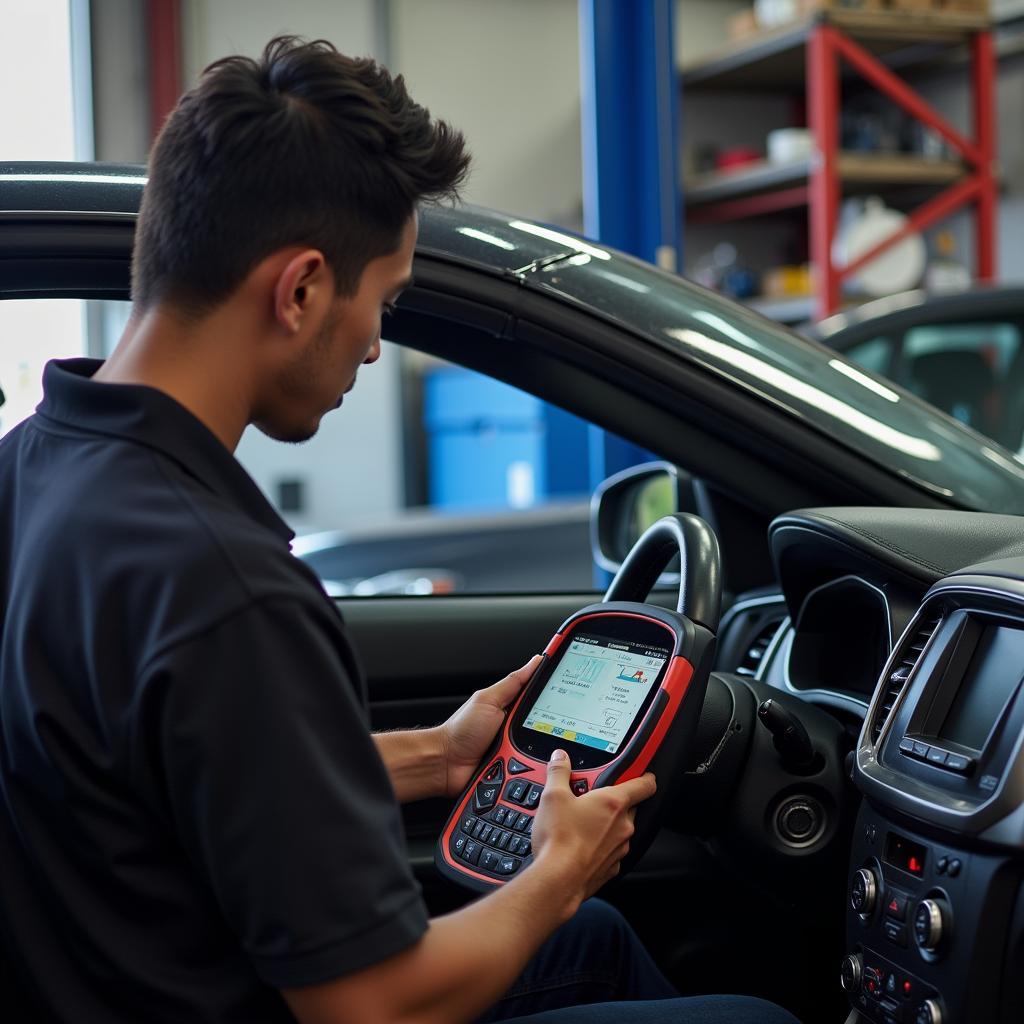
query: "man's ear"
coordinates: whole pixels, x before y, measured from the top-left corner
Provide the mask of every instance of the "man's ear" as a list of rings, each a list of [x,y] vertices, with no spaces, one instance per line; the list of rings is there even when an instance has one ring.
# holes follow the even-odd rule
[[[333,279],[322,253],[315,249],[306,249],[290,257],[277,276],[274,289],[274,315],[279,325],[290,334],[299,333],[309,313],[328,303],[333,295]]]

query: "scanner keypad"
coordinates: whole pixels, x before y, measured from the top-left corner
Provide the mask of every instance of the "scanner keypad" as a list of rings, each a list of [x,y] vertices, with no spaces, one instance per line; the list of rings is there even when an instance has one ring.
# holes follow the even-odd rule
[[[504,766],[499,758],[485,772],[457,829],[451,835],[450,850],[454,858],[493,876],[508,877],[518,872],[533,854],[531,836],[534,820],[533,812],[539,805],[544,786],[521,779],[512,778],[505,783]],[[509,774],[521,772],[526,768],[516,761],[514,768],[510,761]]]

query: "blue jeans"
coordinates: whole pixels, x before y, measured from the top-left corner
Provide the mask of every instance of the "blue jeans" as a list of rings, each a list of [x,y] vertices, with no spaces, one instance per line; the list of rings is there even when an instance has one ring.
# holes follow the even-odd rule
[[[659,970],[624,918],[613,907],[595,898],[586,902],[574,918],[550,937],[506,995],[480,1019],[477,1024],[500,1022],[508,1024],[799,1024],[793,1016],[772,1003],[745,996],[705,996],[681,998]]]

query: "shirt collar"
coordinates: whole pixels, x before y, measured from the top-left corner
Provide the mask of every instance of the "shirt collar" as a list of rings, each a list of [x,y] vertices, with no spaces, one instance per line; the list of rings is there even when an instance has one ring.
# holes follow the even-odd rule
[[[103,383],[91,379],[103,362],[96,359],[76,358],[47,362],[43,376],[44,397],[36,412],[51,421],[86,431],[125,439],[154,449],[173,460],[211,491],[223,497],[290,543],[294,535],[235,457],[203,423],[169,395],[146,385]]]

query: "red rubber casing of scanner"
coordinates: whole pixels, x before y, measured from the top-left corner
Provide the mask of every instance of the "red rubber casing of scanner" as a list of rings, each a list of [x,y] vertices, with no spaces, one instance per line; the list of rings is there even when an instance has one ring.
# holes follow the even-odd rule
[[[693,678],[694,668],[685,657],[675,655],[670,658],[659,689],[668,700],[660,700],[657,693],[633,733],[633,738],[644,734],[652,715],[659,715],[641,748],[632,756],[632,738],[613,760],[597,768],[571,771],[571,784],[585,778],[590,789],[596,788],[599,777],[614,770],[623,757],[630,756],[630,760],[614,778],[614,784],[639,777],[646,771],[672,723]],[[499,735],[500,740],[481,764],[481,771],[473,777],[452,814],[441,838],[438,851],[448,869],[469,877],[490,887],[498,887],[504,881],[474,870],[473,866],[452,856],[450,848],[451,839],[466,814],[477,814],[472,809],[473,795],[486,770],[499,758],[507,767],[509,756],[529,766],[531,771],[517,774],[515,779],[545,785],[547,780],[547,764],[518,749],[511,740],[510,731],[520,705],[531,688],[532,679],[508,713]],[[670,650],[677,648],[676,633],[661,620],[636,613],[607,613],[596,612],[572,619],[551,640],[543,653],[547,663],[556,656],[572,632],[583,623],[611,616],[634,618],[659,626],[671,638]],[[510,778],[506,768],[502,789]]]

